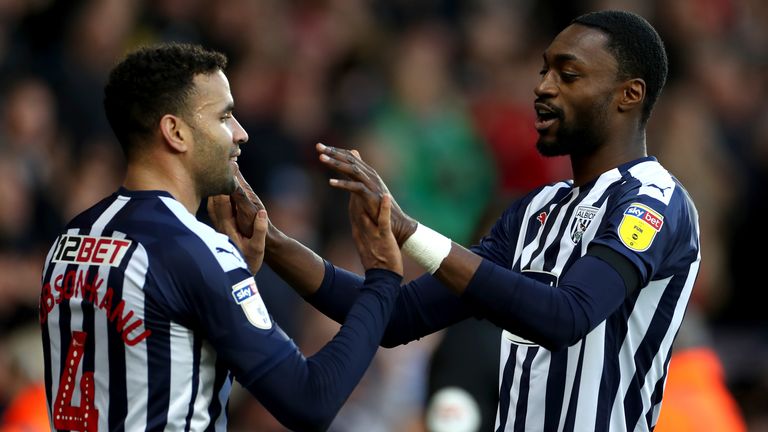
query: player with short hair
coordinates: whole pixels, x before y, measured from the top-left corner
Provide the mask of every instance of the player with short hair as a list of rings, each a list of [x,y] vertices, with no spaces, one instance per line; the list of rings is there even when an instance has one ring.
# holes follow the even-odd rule
[[[282,423],[295,430],[325,430],[366,370],[377,348],[398,292],[402,271],[401,257],[388,223],[389,199],[382,201],[382,218],[355,227],[355,238],[367,276],[360,295],[337,335],[316,354],[306,359],[268,313],[252,275],[262,264],[267,217],[265,210],[243,221],[248,234],[239,234],[231,202],[246,199],[237,186],[237,157],[248,136],[233,115],[234,103],[225,74],[226,59],[222,54],[187,44],[162,44],[132,52],[113,69],[105,89],[105,111],[127,158],[127,172],[122,188],[73,219],[48,252],[43,274],[40,310],[50,424],[53,430],[102,431],[125,430],[227,430],[227,402],[234,377]],[[208,211],[218,232],[194,218],[200,201],[209,196]]]
[[[392,227],[402,249],[429,272],[404,286],[382,343],[386,347],[412,341],[469,317],[485,318],[502,328],[499,397],[495,431],[652,430],[658,419],[672,344],[684,315],[700,263],[698,214],[684,187],[653,157],[646,154],[645,125],[667,78],[667,59],[662,39],[644,18],[622,11],[601,11],[580,16],[555,37],[543,54],[542,78],[534,90],[539,152],[548,156],[569,155],[574,179],[541,186],[510,205],[482,241],[468,250],[411,219],[393,202]],[[267,235],[265,260],[317,308],[336,320],[342,319],[357,295],[363,279],[326,262],[270,225]],[[353,151],[317,145],[321,161],[347,178],[330,180],[332,186],[351,191],[353,226],[378,213],[377,205],[388,190],[376,172]],[[250,194],[256,208],[262,205]]]

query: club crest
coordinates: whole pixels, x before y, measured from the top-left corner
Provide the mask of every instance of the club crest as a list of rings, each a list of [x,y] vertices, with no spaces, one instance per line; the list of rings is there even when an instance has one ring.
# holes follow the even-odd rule
[[[580,242],[585,232],[600,209],[589,206],[578,206],[575,212],[570,227],[570,237],[574,244],[576,244]]]

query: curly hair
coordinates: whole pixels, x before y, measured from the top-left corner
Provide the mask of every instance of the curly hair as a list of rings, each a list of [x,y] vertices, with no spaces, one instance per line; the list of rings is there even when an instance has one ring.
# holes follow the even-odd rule
[[[126,156],[130,158],[140,140],[150,135],[164,114],[184,115],[187,111],[186,102],[193,89],[193,78],[199,74],[208,74],[225,69],[227,62],[226,56],[219,52],[208,50],[198,45],[175,43],[165,43],[142,48],[129,54],[112,69],[104,90],[104,105],[106,116]]]
[[[643,105],[641,120],[642,125],[646,123],[667,79],[668,67],[668,59],[662,39],[650,23],[638,15],[624,11],[599,11],[585,14],[576,18],[571,22],[578,24],[599,29],[609,37],[608,48],[617,60],[619,79],[642,78],[646,84],[646,95]]]

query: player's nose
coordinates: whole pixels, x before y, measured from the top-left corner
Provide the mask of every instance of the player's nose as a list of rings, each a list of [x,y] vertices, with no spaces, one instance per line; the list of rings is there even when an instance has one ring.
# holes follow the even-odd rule
[[[243,144],[248,141],[249,137],[247,133],[237,119],[233,118],[235,124],[233,136],[233,141],[238,144]]]

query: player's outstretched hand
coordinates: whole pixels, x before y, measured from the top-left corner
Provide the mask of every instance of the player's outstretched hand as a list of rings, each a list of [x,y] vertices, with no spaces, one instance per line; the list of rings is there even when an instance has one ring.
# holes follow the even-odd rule
[[[349,212],[353,236],[363,267],[367,270],[374,268],[386,269],[402,275],[403,271],[402,257],[396,240],[391,229],[391,213],[393,202],[391,195],[385,193],[380,200],[377,219],[373,219],[361,208],[364,204],[362,198],[354,194],[350,197]]]
[[[335,178],[330,180],[330,185],[337,188],[346,190],[363,199],[359,204],[372,220],[378,220],[382,197],[390,194],[391,204],[391,229],[399,245],[403,244],[416,229],[417,225],[416,221],[403,212],[389,192],[385,184],[377,172],[365,162],[361,158],[357,150],[349,150],[328,146],[318,143],[316,147],[321,162],[338,173],[345,175],[348,179],[339,179]]]

